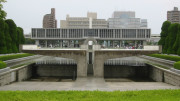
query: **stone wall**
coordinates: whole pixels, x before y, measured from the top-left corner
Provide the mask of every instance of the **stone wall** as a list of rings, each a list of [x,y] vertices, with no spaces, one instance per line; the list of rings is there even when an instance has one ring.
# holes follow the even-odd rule
[[[150,68],[149,66],[150,69],[150,73],[149,71],[150,75],[149,74],[150,78],[158,82],[163,82],[176,86],[180,86],[180,74],[176,73],[166,69],[160,68],[156,66],[150,66],[149,64]]]
[[[32,66],[30,65],[26,66],[28,65],[24,66],[14,69],[11,70],[0,74],[0,86],[6,85],[12,83],[13,82],[26,80],[30,78],[31,78],[32,74]]]

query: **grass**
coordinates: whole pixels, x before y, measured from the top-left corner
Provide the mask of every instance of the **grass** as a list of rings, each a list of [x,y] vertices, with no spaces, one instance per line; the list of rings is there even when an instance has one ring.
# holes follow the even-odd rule
[[[0,61],[4,61],[14,59],[25,57],[30,56],[34,55],[33,54],[23,53],[25,54],[20,54],[10,55],[0,56]]]
[[[175,69],[179,69],[180,71],[180,61],[175,63],[174,62],[174,67]]]
[[[6,68],[7,66],[7,64],[2,61],[0,61],[0,69]]]
[[[180,57],[178,56],[173,56],[160,54],[150,54],[152,55],[147,55],[149,56],[159,58],[168,60],[175,61],[175,62],[180,61]]]
[[[29,65],[35,62],[29,62],[27,63],[21,64],[14,66],[13,66],[9,68],[14,69],[25,65]]]
[[[180,90],[148,90],[146,91],[123,91],[125,92],[117,91],[112,92],[98,91],[0,91],[0,97],[1,101],[180,101]]]
[[[164,69],[171,69],[165,66],[163,66],[159,64],[151,63],[149,62],[145,62],[148,64],[157,66]]]

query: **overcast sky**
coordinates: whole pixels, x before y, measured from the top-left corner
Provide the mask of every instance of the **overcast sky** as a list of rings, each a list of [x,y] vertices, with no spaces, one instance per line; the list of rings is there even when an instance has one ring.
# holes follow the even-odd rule
[[[82,17],[86,16],[87,12],[97,12],[99,18],[103,19],[107,19],[111,17],[113,11],[135,11],[136,13],[136,17],[138,18],[147,19],[148,21],[148,27],[152,29],[152,34],[158,34],[161,32],[161,28],[162,24],[167,18],[167,11],[172,10],[174,6],[178,7],[180,10],[180,0],[7,0],[7,3],[4,4],[4,9],[7,13],[7,18],[9,19],[13,19],[17,25],[18,26],[22,27],[25,31],[26,34],[31,32],[31,28],[42,28],[42,24],[43,16],[46,14],[50,13],[51,8],[55,8],[56,10],[56,18],[58,21],[58,28],[60,28],[60,20],[64,20],[65,19],[67,14],[68,14],[72,17]]]

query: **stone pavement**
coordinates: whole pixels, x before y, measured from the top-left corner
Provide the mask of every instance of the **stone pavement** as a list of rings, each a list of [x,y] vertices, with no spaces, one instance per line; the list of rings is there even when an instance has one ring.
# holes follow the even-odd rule
[[[166,89],[180,89],[180,87],[176,86],[172,86],[172,85],[161,82],[130,82],[132,81],[126,82],[105,82],[104,78],[98,78],[88,77],[86,78],[79,78],[75,81],[69,82],[71,81],[65,82],[33,82],[31,81],[17,82],[9,85],[3,86],[0,87],[0,91],[8,91],[6,90],[14,91],[18,90],[23,91],[33,91],[37,90],[42,91],[59,90],[57,91],[66,90],[79,90],[84,91],[82,90],[87,90],[94,91],[92,90],[107,91],[114,91],[118,90],[122,91],[139,90],[149,90]]]

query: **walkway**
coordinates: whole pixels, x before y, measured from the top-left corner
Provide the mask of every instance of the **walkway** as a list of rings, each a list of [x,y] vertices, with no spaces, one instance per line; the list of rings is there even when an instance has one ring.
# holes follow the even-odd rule
[[[132,81],[126,82],[105,82],[104,78],[94,78],[91,77],[87,78],[79,78],[74,82],[33,82],[27,81],[23,82],[19,82],[4,86],[0,87],[0,90],[10,90],[14,91],[17,90],[24,91],[28,91],[41,90],[39,91],[48,90],[59,90],[57,91],[66,90],[88,90],[93,91],[91,90],[109,91],[113,91],[118,90],[122,91],[137,90],[149,90],[166,89],[180,89],[180,87],[170,85],[165,83],[159,82],[130,82]]]

